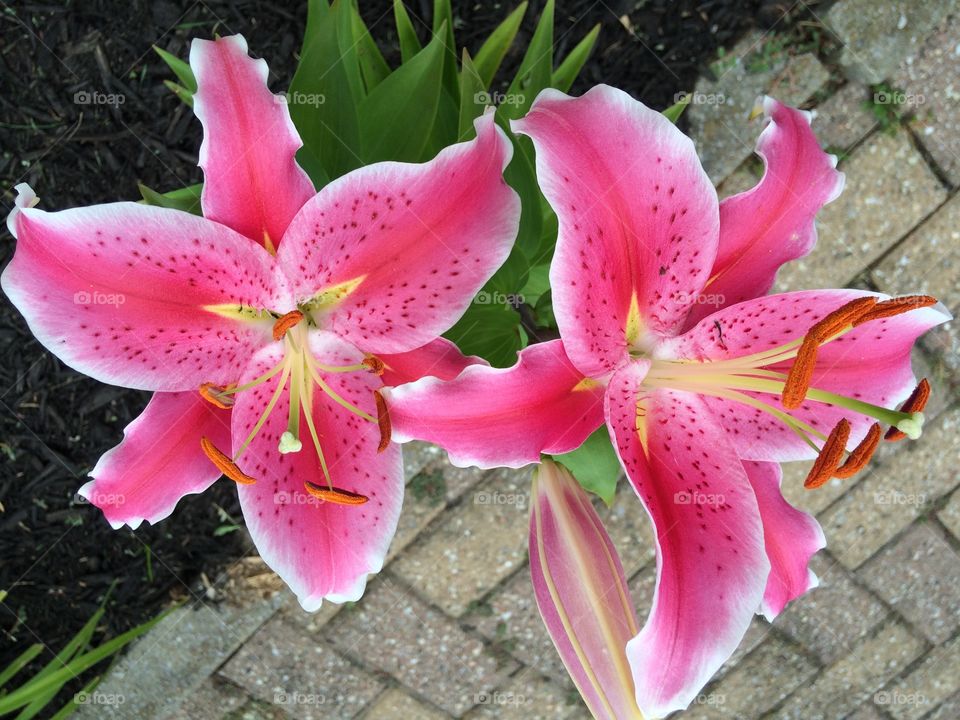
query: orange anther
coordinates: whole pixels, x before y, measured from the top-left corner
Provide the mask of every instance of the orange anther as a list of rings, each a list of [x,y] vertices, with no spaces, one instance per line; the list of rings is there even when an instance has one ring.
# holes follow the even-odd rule
[[[236,464],[225,454],[214,446],[214,444],[206,437],[202,437],[200,442],[202,450],[214,465],[221,471],[223,475],[240,484],[248,485],[257,482],[254,478],[242,472]]]
[[[871,295],[855,299],[826,315],[809,329],[804,337],[793,364],[790,369],[781,394],[781,402],[784,408],[790,410],[798,408],[805,398],[813,376],[819,346],[838,333],[854,325],[855,321],[865,313],[870,311],[877,303],[876,298]]]
[[[298,324],[305,317],[299,310],[294,310],[289,312],[277,319],[273,327],[273,339],[277,341],[281,340],[289,330]]]
[[[850,433],[850,423],[845,419],[841,419],[830,433],[811,469],[804,483],[804,488],[811,489],[820,487],[830,479],[838,468],[840,460],[843,456]]]
[[[379,391],[374,391],[374,395],[377,409],[377,418],[381,436],[377,451],[382,452],[390,445],[391,439],[391,426],[388,408],[384,398]]]
[[[869,429],[865,437],[849,455],[844,463],[833,473],[834,477],[843,479],[850,478],[866,466],[877,448],[881,438],[881,429],[879,423],[874,423]]]
[[[203,383],[199,388],[199,393],[204,400],[221,409],[230,410],[234,404],[234,398],[228,395],[222,395],[224,388],[211,383]]]
[[[921,412],[925,407],[931,395],[931,387],[927,379],[923,377],[911,394],[899,409],[900,412],[907,413]],[[908,436],[895,427],[890,427],[883,439],[890,441],[899,441]]]
[[[386,367],[384,362],[379,358],[373,355],[369,355],[362,360],[362,364],[370,369],[370,371],[379,376],[382,375]]]
[[[333,487],[327,488],[317,485],[309,481],[305,481],[304,485],[307,492],[311,495],[326,502],[342,505],[361,505],[368,502],[368,497],[361,494]]]
[[[890,317],[921,308],[933,306],[938,302],[936,298],[924,295],[910,295],[890,299],[878,303],[871,309],[859,317],[854,323],[855,327],[864,323],[883,318]]]

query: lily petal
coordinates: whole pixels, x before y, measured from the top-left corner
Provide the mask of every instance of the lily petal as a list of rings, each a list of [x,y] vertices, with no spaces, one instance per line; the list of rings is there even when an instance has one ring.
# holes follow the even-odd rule
[[[763,545],[763,533],[757,501],[742,465],[727,437],[698,395],[673,391],[640,391],[646,370],[641,363],[632,363],[613,375],[606,396],[607,421],[624,470],[654,523],[657,539],[657,583],[652,611],[639,635],[628,643],[627,654],[633,670],[637,703],[646,717],[659,717],[686,707],[738,646],[763,598],[770,567]]]
[[[716,253],[719,224],[717,194],[700,164],[691,140],[660,114],[621,91],[601,84],[575,99],[553,89],[541,92],[527,116],[512,124],[513,129],[534,139],[538,182],[559,219],[559,234],[550,274],[555,314],[571,360],[584,374],[595,378],[616,368],[626,358],[628,344],[642,344],[646,333],[672,334],[707,281]]]
[[[125,428],[122,442],[104,454],[90,473],[92,480],[80,488],[79,494],[101,509],[106,518],[115,529],[126,524],[135,529],[144,521],[155,523],[169,516],[180,499],[185,495],[203,492],[220,477],[220,472],[210,462],[201,450],[200,437],[208,437],[221,447],[228,447],[230,435],[230,411],[216,408],[195,392],[155,393],[142,413]]]
[[[767,123],[758,140],[756,152],[765,162],[764,176],[754,188],[726,199],[720,205],[720,237],[717,257],[708,283],[685,323],[687,329],[717,309],[766,294],[773,285],[776,273],[784,263],[806,255],[814,247],[817,236],[813,218],[822,207],[838,197],[844,187],[844,174],[836,170],[837,157],[823,152],[810,126],[811,114],[785,105],[769,97],[764,97],[762,104]]]
[[[396,386],[430,376],[446,381],[454,378],[467,367],[473,365],[488,365],[487,361],[477,356],[465,356],[454,343],[444,338],[438,338],[424,346],[408,352],[394,355],[383,355],[377,356],[385,365],[381,380],[385,386]]]
[[[764,594],[761,610],[766,619],[772,622],[788,603],[819,585],[817,577],[809,568],[809,562],[813,555],[827,545],[820,524],[810,515],[795,508],[787,502],[781,492],[782,471],[780,465],[773,463],[748,462],[744,462],[744,468],[755,493],[763,525],[765,550],[772,567]]]
[[[811,386],[886,407],[895,407],[905,399],[917,383],[911,367],[911,350],[917,338],[928,330],[949,320],[951,315],[938,305],[867,323],[820,347]],[[723,309],[706,318],[683,335],[664,343],[662,351],[673,356],[701,361],[730,359],[773,348],[798,338],[825,315],[855,298],[872,295],[883,301],[888,295],[846,289],[801,291],[761,297]],[[794,432],[771,415],[731,400],[709,397],[704,400],[724,426],[742,459],[778,462],[815,458],[816,452]],[[850,448],[862,439],[875,419],[853,411],[808,399],[790,414],[826,434],[844,417],[851,423]],[[782,411],[783,407],[777,395],[746,393]],[[788,373],[792,360],[769,366],[769,370]]]
[[[479,289],[507,257],[519,226],[519,197],[503,180],[502,173],[512,155],[512,146],[490,112],[476,120],[477,138],[445,148],[433,160],[422,164],[386,162],[365,166],[331,182],[292,221],[278,254],[300,298],[311,301],[324,326],[368,352],[398,354],[423,346],[451,327],[460,318]]]
[[[516,468],[539,461],[541,453],[560,454],[574,450],[603,422],[603,388],[599,383],[585,378],[567,358],[560,340],[531,345],[519,353],[518,363],[511,368],[501,369],[478,365],[469,366],[453,380],[446,383],[430,377],[385,391],[394,439],[399,443],[418,438],[439,445],[448,451],[451,463],[459,467],[477,466],[487,468],[504,466]]]
[[[15,222],[18,241],[14,257],[2,274],[2,287],[42,344],[71,367],[102,382],[146,390],[177,391],[197,388],[202,382],[226,383],[235,380],[253,349],[269,340],[272,320],[256,321],[236,313],[238,307],[284,309],[292,300],[275,280],[274,261],[267,253],[227,227],[184,212],[125,202],[48,213],[35,208],[19,208]]]
[[[545,624],[566,668],[594,717],[599,720],[643,720],[634,698],[633,682],[625,651],[626,644],[638,632],[636,614],[619,556],[587,494],[566,468],[546,459],[535,473],[529,544],[531,577],[537,604]]]
[[[268,68],[265,61],[249,58],[246,40],[240,34],[211,41],[195,39],[191,43],[190,64],[198,81],[194,98],[194,112],[204,127],[204,138],[200,148],[199,163],[204,172],[204,184],[201,198],[204,216],[226,225],[270,249],[279,243],[292,218],[315,192],[309,177],[296,163],[295,155],[302,142],[291,120],[284,97],[270,92],[267,86]]]
[[[312,416],[334,487],[368,497],[366,504],[351,506],[325,502],[306,493],[305,480],[325,489],[327,484],[306,423],[301,417],[301,451],[280,455],[277,443],[287,427],[289,394],[285,391],[258,434],[237,461],[240,469],[257,480],[253,485],[238,485],[241,506],[248,529],[262,558],[290,586],[306,611],[318,610],[324,598],[337,603],[357,600],[363,594],[368,574],[379,572],[398,522],[404,487],[400,447],[394,443],[378,454],[379,433],[378,426],[346,410],[314,386]],[[233,447],[237,451],[262,413],[279,380],[275,378],[239,395],[233,410]],[[369,373],[320,373],[332,389],[365,412],[376,416],[373,391],[379,388],[379,378]],[[331,334],[319,331],[310,334],[309,349],[320,363],[331,365],[351,365],[362,361],[363,354]],[[282,348],[273,345],[260,351],[245,372],[245,380],[259,376],[282,360]]]

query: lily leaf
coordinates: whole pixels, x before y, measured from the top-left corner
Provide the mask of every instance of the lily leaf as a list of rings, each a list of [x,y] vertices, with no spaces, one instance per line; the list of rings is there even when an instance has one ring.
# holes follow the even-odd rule
[[[516,363],[517,353],[526,345],[526,336],[521,327],[519,314],[508,305],[502,302],[493,303],[493,299],[502,300],[489,294],[485,296],[478,293],[478,299],[485,302],[473,302],[459,322],[444,335],[455,343],[464,354],[481,356],[495,367],[508,367]]]
[[[168,66],[173,72],[182,86],[192,94],[197,91],[197,82],[192,69],[187,62],[166,51],[155,45],[152,47],[158,55]]]
[[[680,100],[664,110],[662,114],[672,122],[676,123],[689,104],[692,96],[688,93],[684,93]]]
[[[421,51],[422,46],[402,0],[394,0],[394,13],[397,29],[401,53],[401,62],[405,63],[411,60],[415,55]]]
[[[354,38],[357,44],[357,52],[362,76],[368,92],[389,76],[391,69],[371,35],[356,6],[351,8]]]
[[[485,96],[485,85],[466,48],[462,52],[462,66],[460,74],[460,97],[458,127],[458,137],[461,142],[474,136],[473,121],[482,114],[486,104],[482,102]]]
[[[371,163],[383,160],[419,161],[430,137],[440,100],[444,59],[443,35],[437,35],[420,53],[399,68],[380,84],[359,105],[359,121],[364,163]]]
[[[432,29],[435,38],[440,37],[445,51],[443,83],[446,91],[454,97],[458,97],[459,91],[457,72],[457,57],[456,46],[453,29],[454,25],[451,0],[434,0]]]
[[[170,80],[164,80],[163,84],[183,102],[188,106],[192,108],[193,106],[193,92]]]
[[[549,0],[546,4],[516,76],[510,85],[507,95],[508,102],[499,107],[505,117],[515,119],[525,115],[537,94],[551,84],[553,68],[554,0]]]
[[[504,57],[513,43],[526,12],[529,3],[525,1],[518,6],[489,36],[478,51],[475,60],[475,65],[481,79],[483,89],[490,87]]]
[[[581,446],[572,452],[553,456],[556,461],[564,465],[572,472],[583,488],[598,495],[608,506],[612,505],[618,480],[622,471],[618,458],[610,440],[609,433],[606,426],[602,426],[588,437]]]
[[[197,215],[202,215],[201,200],[202,184],[198,184],[165,193],[160,193],[139,182],[138,187],[144,202],[149,205],[175,209]]]
[[[358,127],[357,105],[360,100],[356,90],[361,86],[360,71],[355,52],[342,52],[341,31],[344,25],[350,30],[346,42],[352,47],[353,39],[350,2],[335,0],[331,6],[326,0],[309,0],[307,21],[300,61],[289,88],[290,114],[304,144],[298,153],[298,158],[318,188],[329,178],[335,178],[360,165],[360,135]],[[324,168],[324,178],[315,171],[318,165]]]
[[[553,74],[552,86],[562,91],[567,92],[582,69],[594,47],[600,31],[600,24],[596,24],[590,31],[568,54]]]

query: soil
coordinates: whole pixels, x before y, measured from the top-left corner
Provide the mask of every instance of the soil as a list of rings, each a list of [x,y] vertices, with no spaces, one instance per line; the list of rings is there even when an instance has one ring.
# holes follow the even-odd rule
[[[165,522],[132,530],[113,531],[98,512],[74,494],[101,453],[119,442],[123,428],[145,406],[147,394],[103,385],[74,372],[47,353],[29,333],[19,313],[3,298],[0,306],[0,587],[9,594],[0,605],[0,669],[32,642],[42,642],[54,653],[83,625],[113,586],[110,604],[97,639],[107,638],[154,616],[173,599],[191,594],[197,597],[250,547],[243,531],[229,531],[240,514],[233,485],[222,481],[202,496],[187,498]],[[196,163],[201,131],[191,112],[162,85],[172,75],[151,50],[152,43],[185,58],[190,37],[244,33],[253,52],[269,60],[272,87],[283,89],[294,72],[306,3],[210,0],[177,3],[169,0],[70,0],[60,3],[15,2],[0,14],[0,177],[6,214],[17,182],[29,182],[47,207],[56,209],[138,197],[137,181],[163,191],[201,181]],[[720,47],[729,47],[748,29],[780,18],[776,2],[728,0],[631,2],[578,0],[557,3],[557,52],[564,55],[595,22],[603,26],[596,50],[573,92],[603,81],[623,88],[656,108],[667,107],[679,90],[689,90]],[[515,3],[470,2],[454,2],[458,41],[473,50]],[[363,15],[389,60],[397,59],[390,1],[361,2]],[[529,11],[515,51],[506,59],[503,82],[517,65],[538,13]],[[82,104],[83,93],[122,96],[123,104]],[[432,0],[409,2],[412,17],[429,19]],[[0,244],[0,266],[6,266],[14,247],[6,231]]]

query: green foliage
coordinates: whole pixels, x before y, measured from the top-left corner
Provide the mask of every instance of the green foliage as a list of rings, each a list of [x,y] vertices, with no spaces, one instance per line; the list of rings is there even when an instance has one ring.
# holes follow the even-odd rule
[[[162,194],[138,182],[138,187],[144,203],[159,207],[171,208],[198,215],[202,215],[201,202],[202,183]]]
[[[880,83],[870,87],[871,98],[863,103],[864,108],[868,110],[874,118],[880,130],[891,135],[896,133],[906,112],[904,100],[907,96],[903,91],[886,83]]]
[[[568,468],[586,490],[596,493],[609,506],[613,501],[617,483],[621,473],[621,466],[611,442],[606,426],[602,426],[588,437],[580,447],[569,453],[554,456],[554,459]]]
[[[68,642],[60,652],[33,676],[14,689],[7,687],[18,674],[42,653],[44,646],[38,643],[30,646],[6,668],[0,671],[0,716],[20,710],[15,720],[29,720],[42,712],[55,698],[65,685],[90,668],[115,655],[130,642],[147,631],[164,617],[165,613],[94,648],[90,647],[92,637],[104,614],[107,597],[101,606],[78,633]],[[63,719],[76,708],[76,699],[51,716],[49,709],[45,716]],[[91,692],[99,680],[98,676],[89,682],[78,695]]]

